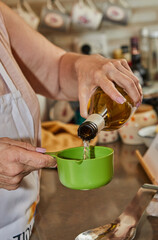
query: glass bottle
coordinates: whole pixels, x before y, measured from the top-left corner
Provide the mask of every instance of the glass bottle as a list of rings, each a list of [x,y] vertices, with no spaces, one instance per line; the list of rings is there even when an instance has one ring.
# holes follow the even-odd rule
[[[88,109],[89,117],[79,126],[78,131],[78,136],[84,141],[89,141],[95,137],[101,130],[109,131],[116,130],[123,126],[134,112],[136,108],[134,106],[133,102],[124,90],[120,87],[116,85],[115,85],[118,91],[123,95],[126,100],[123,104],[120,104],[114,101],[99,87],[96,90],[90,99],[88,105]]]
[[[122,57],[124,60],[125,58],[128,63],[130,67],[131,65],[131,54],[129,50],[129,46],[127,45],[122,45],[121,47],[122,53]]]
[[[141,63],[141,57],[138,44],[138,38],[136,37],[132,37],[131,40],[131,54],[132,64],[131,68],[136,77],[138,78],[141,85],[142,86],[147,86],[149,82],[148,73],[147,69],[144,68]]]
[[[149,29],[147,27],[143,27],[140,31],[140,48],[141,58],[141,62],[144,67],[145,68],[147,69],[148,68],[149,58]]]
[[[156,30],[154,30],[150,32],[149,37],[149,72],[151,81],[153,82],[158,80],[158,31]]]
[[[116,59],[121,59],[122,57],[122,52],[121,48],[118,48],[114,50],[113,53],[113,58]]]

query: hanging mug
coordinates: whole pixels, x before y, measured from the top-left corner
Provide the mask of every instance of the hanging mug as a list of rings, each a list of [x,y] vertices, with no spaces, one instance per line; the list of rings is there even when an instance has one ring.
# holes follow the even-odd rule
[[[92,1],[93,0],[79,0],[79,1],[75,3],[72,9],[71,18],[73,27],[75,30],[84,28],[95,29],[99,28],[100,25],[102,20],[103,15],[96,7]]]
[[[41,12],[41,17],[40,26],[46,28],[50,29],[51,30],[63,31],[64,32],[69,31],[70,27],[71,19],[70,17],[61,3],[57,0],[55,0],[53,3],[51,0],[47,0],[47,2],[46,7],[43,8]]]
[[[39,18],[33,10],[29,4],[26,0],[18,0],[17,7],[12,9],[19,15],[19,16],[23,18],[24,21],[34,29],[36,30],[38,27],[40,20]]]
[[[114,23],[123,25],[127,25],[129,21],[129,18],[131,13],[129,5],[126,0],[118,0],[120,1],[112,0],[108,0],[108,2],[104,3],[103,6],[103,19],[104,21],[108,21]]]

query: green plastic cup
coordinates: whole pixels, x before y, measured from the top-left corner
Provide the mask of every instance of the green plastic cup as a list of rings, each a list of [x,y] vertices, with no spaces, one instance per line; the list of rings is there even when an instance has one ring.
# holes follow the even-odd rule
[[[89,159],[83,160],[83,154],[84,148],[82,147],[70,148],[56,153],[48,152],[46,153],[56,158],[57,162],[57,166],[59,178],[60,181],[64,186],[72,189],[85,190],[98,188],[105,185],[110,182],[113,176],[113,163],[114,153],[113,149],[107,147],[99,146],[94,146],[96,147],[90,146],[90,153],[91,157]]]

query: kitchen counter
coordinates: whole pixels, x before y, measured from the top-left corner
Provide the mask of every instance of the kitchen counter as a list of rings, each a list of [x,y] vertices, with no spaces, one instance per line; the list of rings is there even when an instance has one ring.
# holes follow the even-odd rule
[[[41,199],[37,209],[35,225],[31,239],[32,240],[74,240],[78,234],[89,229],[110,223],[117,218],[126,206],[132,199],[141,185],[145,183],[151,183],[140,164],[135,154],[135,150],[138,149],[143,155],[147,148],[143,145],[126,145],[118,141],[112,144],[108,144],[105,146],[114,148],[114,176],[111,182],[107,185],[98,189],[83,191],[69,189],[61,185],[58,178],[57,169],[46,169],[42,170],[41,183]],[[138,226],[135,240],[158,240],[158,218],[150,216],[145,212]]]

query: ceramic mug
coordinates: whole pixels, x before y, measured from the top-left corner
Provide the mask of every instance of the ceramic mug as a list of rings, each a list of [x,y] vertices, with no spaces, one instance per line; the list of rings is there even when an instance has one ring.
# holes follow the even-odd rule
[[[123,143],[128,144],[134,145],[139,144],[144,144],[144,142],[140,136],[138,136],[138,130],[144,127],[156,124],[158,120],[157,114],[156,112],[151,105],[146,104],[142,104],[130,119],[123,127],[119,129],[119,134],[123,142]]]
[[[103,14],[103,21],[108,21],[114,23],[120,24],[123,25],[127,25],[129,21],[129,19],[131,15],[131,10],[129,6],[128,1],[124,0],[107,0],[109,1],[105,1],[102,8]]]
[[[60,181],[64,186],[72,189],[85,190],[98,188],[105,185],[110,182],[113,176],[113,162],[114,152],[112,148],[110,148],[99,146],[90,146],[90,158],[83,160],[84,147],[79,147],[71,148],[61,151],[54,153],[50,152],[46,153],[56,158],[57,162],[57,166],[59,178]]]
[[[91,0],[79,0],[78,2],[74,4],[71,15],[72,25],[74,29],[83,28],[97,29],[100,25],[102,20],[103,15],[95,6]]]
[[[118,140],[119,136],[118,131],[116,130],[112,131],[102,131],[99,133],[98,134],[98,143],[101,144],[105,144],[114,142]]]
[[[58,0],[54,1],[54,5],[51,0],[47,0],[47,4],[46,6],[42,8],[41,14],[40,25],[42,27],[48,28],[48,29],[57,31],[66,32],[70,30],[71,20],[70,16],[69,15],[66,11],[64,7],[63,7]]]
[[[26,1],[18,0],[17,3],[17,7],[12,9],[19,15],[19,16],[23,18],[24,21],[34,29],[37,30],[40,20],[36,13],[34,12],[29,3],[25,0]]]

